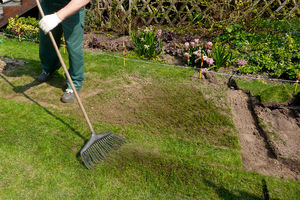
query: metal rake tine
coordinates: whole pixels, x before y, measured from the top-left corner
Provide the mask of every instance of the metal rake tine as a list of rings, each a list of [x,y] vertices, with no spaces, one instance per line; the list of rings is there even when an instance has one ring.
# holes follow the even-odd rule
[[[99,153],[100,153],[103,158],[103,160],[106,156],[105,151],[104,153],[101,149],[103,148],[97,143],[95,145],[99,148],[97,148]]]
[[[96,147],[98,154],[99,152],[99,156],[101,156],[101,160],[102,160],[107,156],[105,152],[106,151],[101,150],[104,149],[98,145],[100,144],[97,143],[95,144],[97,148]]]
[[[94,161],[96,160],[91,150],[92,149],[87,150],[89,151],[89,155],[91,159],[91,162],[94,168]]]
[[[115,143],[114,145],[113,141],[110,140],[106,140],[105,143],[105,145],[109,147],[110,151],[116,150],[115,149]]]
[[[93,161],[97,164],[100,161],[106,157],[106,154],[100,149],[104,149],[103,148],[109,153],[111,150],[112,149],[108,147],[110,146],[107,146],[103,141],[99,141],[95,143],[90,147],[89,151]],[[98,143],[100,142],[101,144]]]
[[[125,144],[125,141],[121,139],[120,138],[113,135],[109,138],[108,137],[108,141],[107,142],[109,146],[110,144],[110,147],[114,150],[120,147],[120,145],[121,147],[124,142]]]
[[[104,158],[99,149],[95,148],[97,149],[95,150],[98,158],[99,160],[103,160]]]
[[[112,152],[118,148],[124,143],[127,142],[121,137],[120,137],[112,132],[98,133],[92,131],[92,135],[83,148],[82,147],[81,154],[82,158],[87,168],[90,169],[92,168],[98,163],[105,158],[108,154]]]
[[[124,138],[116,137],[114,138],[116,142],[117,140],[120,144],[121,145],[127,142],[125,140]]]
[[[87,151],[89,159],[89,163],[93,169],[94,166],[93,157],[91,153],[91,150],[90,149]]]
[[[122,145],[117,142],[118,141],[111,140],[110,139],[109,144],[115,149],[116,149],[120,147]]]
[[[83,161],[85,164],[86,165],[87,165],[87,161],[85,156],[84,153],[81,155]]]
[[[111,152],[115,150],[114,146],[112,145],[114,144],[109,141],[105,141],[105,143],[103,140],[104,145],[109,149],[109,152]]]
[[[109,141],[107,145],[109,145],[111,148],[113,150],[119,147],[120,146],[116,144],[110,141]]]
[[[84,163],[88,163],[88,156],[87,156],[85,151],[84,153],[83,151],[82,156]]]
[[[115,140],[113,141],[117,141],[120,142],[121,145],[127,142],[124,140],[126,139],[119,137],[115,136],[117,137],[112,138]]]
[[[109,153],[111,151],[110,148],[106,145],[107,144],[102,141],[100,141],[101,144],[105,150]]]
[[[95,152],[96,154],[98,159],[101,160],[103,159],[103,157],[100,151],[97,147],[97,143],[95,143],[94,150],[95,148]]]
[[[93,146],[95,145],[91,146],[91,148],[92,152],[91,152],[93,156],[95,164],[96,163],[100,162],[98,161],[102,159],[98,159],[100,158],[98,157],[96,148]]]
[[[108,152],[104,146],[103,145],[101,141],[98,141],[96,144],[98,149],[102,151],[105,156],[106,156],[105,150],[107,152]]]
[[[89,155],[87,155],[88,157],[88,161],[87,159],[86,165],[89,169],[93,168],[93,164]]]
[[[112,135],[112,136],[108,138],[109,141],[113,141],[113,142],[117,141],[117,137],[116,137]]]
[[[93,166],[90,165],[90,159],[91,161],[89,154],[87,152],[83,152],[83,156],[81,156],[85,159],[83,159],[85,164],[87,168],[91,169]]]
[[[102,142],[110,149],[110,151],[114,150],[111,148],[113,145],[113,144],[108,137],[107,139],[104,139],[106,140]]]
[[[111,146],[117,146],[118,147],[122,145],[121,141],[117,138],[119,137],[115,137],[113,136],[109,138],[109,143],[113,145]]]
[[[94,162],[97,163],[98,163],[97,153],[96,155],[95,153],[95,149],[94,145],[90,147],[90,151],[92,151],[90,153],[92,157]]]
[[[100,155],[99,150],[96,146],[95,144],[93,148],[94,149],[93,153],[95,154],[98,160],[97,159],[97,163],[101,161],[103,158],[101,154]]]

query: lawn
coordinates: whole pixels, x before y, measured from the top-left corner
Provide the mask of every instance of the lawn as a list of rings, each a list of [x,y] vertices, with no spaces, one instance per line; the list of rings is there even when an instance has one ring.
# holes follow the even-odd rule
[[[2,119],[0,123],[0,199],[250,199],[289,199],[298,199],[300,195],[300,181],[282,179],[243,170],[239,141],[226,96],[226,85],[221,85],[216,88],[212,88],[200,81],[191,79],[194,70],[163,65],[159,63],[133,59],[127,60],[124,68],[122,58],[109,53],[101,54],[85,52],[85,69],[86,77],[83,90],[80,95],[96,132],[112,131],[126,139],[127,143],[111,154],[91,171],[85,167],[78,153],[90,135],[87,125],[77,104],[63,104],[59,100],[66,86],[63,70],[61,68],[49,83],[39,83],[35,80],[41,70],[38,55],[38,44],[24,41],[20,45],[17,40],[10,39],[0,36],[0,56],[26,61],[25,65],[19,65],[3,70],[0,76],[0,114]],[[67,63],[67,54],[62,54]]]

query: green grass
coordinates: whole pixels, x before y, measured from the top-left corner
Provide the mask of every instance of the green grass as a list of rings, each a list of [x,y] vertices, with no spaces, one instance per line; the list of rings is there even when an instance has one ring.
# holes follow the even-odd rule
[[[86,78],[82,94],[82,99],[95,130],[99,132],[112,131],[126,138],[127,143],[108,157],[91,171],[87,170],[77,154],[90,134],[80,110],[76,104],[63,104],[58,101],[64,89],[63,70],[59,71],[49,83],[38,84],[34,80],[41,70],[38,55],[38,44],[23,41],[21,45],[15,40],[0,37],[0,56],[27,60],[27,64],[16,68],[13,72],[1,75],[0,80],[0,156],[0,199],[204,199],[264,199],[264,181],[265,179],[271,199],[297,199],[300,194],[300,182],[261,175],[243,170],[238,139],[227,104],[215,104],[220,98],[227,94],[222,86],[217,89],[208,87],[200,81],[190,81],[194,71],[166,66],[153,62],[146,62],[127,60],[125,68],[121,59],[112,54],[101,54],[85,53],[85,66]],[[62,55],[66,61],[68,55]]]
[[[261,80],[257,79],[251,81],[239,80],[237,78],[237,82],[239,86],[243,89],[249,90],[254,95],[260,98],[261,102],[268,102],[272,101],[281,103],[285,102],[289,100],[293,97],[294,90],[295,88],[295,84],[283,83],[278,83],[274,84],[265,82]],[[298,86],[295,93],[296,95],[299,91],[300,93],[300,89]]]

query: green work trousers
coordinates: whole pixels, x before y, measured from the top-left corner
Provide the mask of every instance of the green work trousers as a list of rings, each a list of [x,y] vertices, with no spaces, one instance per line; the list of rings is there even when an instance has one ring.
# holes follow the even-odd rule
[[[84,71],[84,60],[82,46],[83,42],[84,30],[84,21],[85,11],[83,7],[82,9],[73,15],[66,19],[60,24],[51,31],[53,35],[58,46],[60,46],[62,35],[64,34],[66,45],[67,50],[69,55],[69,67],[68,71],[70,75],[76,89],[80,89],[82,87],[84,78],[85,78]],[[48,73],[52,73],[60,68],[61,64],[51,41],[49,35],[45,35],[41,29],[40,34],[39,54],[41,61],[43,70],[44,70]],[[45,14],[45,15],[52,14],[56,12],[65,6],[71,0],[42,0],[41,5]],[[67,79],[68,87],[70,90],[71,88],[69,81]]]

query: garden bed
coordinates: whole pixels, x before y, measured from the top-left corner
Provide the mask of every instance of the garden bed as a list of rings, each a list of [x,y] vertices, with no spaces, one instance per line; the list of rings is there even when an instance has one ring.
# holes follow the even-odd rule
[[[84,34],[84,38],[83,49],[96,52],[102,52],[104,51],[118,53],[122,55],[123,53],[123,41],[126,47],[126,54],[134,49],[134,45],[129,35],[119,35],[115,33],[90,33],[92,32]],[[187,61],[183,57],[183,43],[192,41],[195,39],[200,39],[203,41],[208,41],[212,38],[202,35],[198,34],[185,34],[181,35],[175,32],[163,32],[163,45],[164,53],[160,56],[159,60],[163,61],[165,64],[185,66]]]

